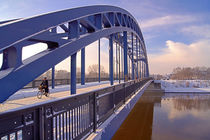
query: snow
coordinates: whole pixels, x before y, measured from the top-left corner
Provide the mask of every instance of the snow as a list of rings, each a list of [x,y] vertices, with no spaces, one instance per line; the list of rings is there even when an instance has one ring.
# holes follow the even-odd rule
[[[210,80],[155,80],[155,83],[161,83],[161,88],[165,90],[165,92],[170,92],[181,93],[179,92],[186,93],[210,93]]]
[[[31,88],[29,89],[22,89],[16,92],[16,93],[9,97],[10,98],[6,101],[20,99],[30,97],[37,96],[38,88]],[[50,93],[51,94],[64,91],[68,91],[70,90],[70,86],[68,85],[59,85],[61,86],[56,86],[53,90],[50,86],[50,89],[49,87]],[[106,84],[110,82],[108,81],[101,81],[100,83],[98,82],[94,82],[86,83],[85,85],[77,84],[77,89],[91,87],[91,86],[95,86],[103,84]],[[118,81],[113,81],[116,82]]]

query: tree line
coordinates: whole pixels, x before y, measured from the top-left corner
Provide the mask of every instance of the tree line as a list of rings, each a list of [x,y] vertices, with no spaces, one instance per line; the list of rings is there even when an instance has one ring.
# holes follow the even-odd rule
[[[178,68],[174,68],[172,74],[171,73],[170,79],[179,80],[194,80],[198,79],[203,80],[210,80],[210,68],[206,67],[192,67],[194,68],[189,67],[185,67],[181,68],[182,67],[176,67]]]
[[[85,78],[97,78],[98,76],[98,64],[93,64],[95,65],[91,65],[88,67],[88,71],[85,76],[87,77]],[[70,75],[71,73],[69,71],[65,70],[55,70],[55,79],[70,79]],[[46,78],[51,79],[52,73],[51,69],[50,71],[49,69],[48,71],[44,73],[36,79],[38,80],[43,79],[44,77],[48,77]],[[101,65],[100,68],[100,74],[101,78],[105,78],[109,77],[109,75],[105,70],[104,66]],[[81,77],[81,68],[77,68],[77,77]]]

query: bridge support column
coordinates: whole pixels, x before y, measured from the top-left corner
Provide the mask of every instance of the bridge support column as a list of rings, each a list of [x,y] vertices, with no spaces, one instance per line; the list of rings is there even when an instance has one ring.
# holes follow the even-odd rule
[[[76,59],[77,53],[76,53],[72,55],[71,58],[71,94],[76,94]]]
[[[140,64],[140,73],[139,71],[140,75],[140,80],[142,77],[142,71],[141,67],[142,69],[141,64],[141,60],[139,66]]]
[[[81,51],[81,85],[85,85],[85,48],[82,48]]]
[[[139,64],[138,57],[138,40],[136,35],[136,60],[137,58],[136,65],[136,77],[138,80],[138,62]]]
[[[113,35],[110,35],[109,40],[109,70],[110,84],[113,85]]]
[[[141,61],[139,61],[139,77],[141,80],[142,76],[142,72],[141,65]],[[139,39],[139,60],[141,57],[141,52],[140,54],[141,48],[141,44]]]
[[[143,79],[145,76],[145,63],[143,63]]]
[[[128,81],[128,68],[127,55],[127,33],[125,30],[123,33],[123,39],[124,53],[124,80],[125,82]]]
[[[99,84],[101,80],[100,73],[100,38],[98,41],[98,78]]]
[[[142,67],[141,65],[142,69],[142,78],[144,78],[144,71],[143,60],[142,62]]]
[[[119,46],[118,50],[119,54],[118,58],[119,57],[118,59],[120,60],[118,60],[119,64],[119,84],[121,81],[120,71],[121,72],[120,68],[121,70],[120,65],[121,61],[120,56],[120,43]]]
[[[134,80],[134,75],[135,77],[134,70],[134,44],[133,37],[133,33],[131,34],[132,44],[132,80]]]
[[[52,69],[52,73],[51,77],[52,79],[51,78],[52,82],[52,89],[54,89],[55,85],[55,66],[53,66]]]
[[[118,78],[118,59],[117,61],[118,57],[118,52],[117,48],[118,46],[116,41],[116,57],[115,55],[116,61],[116,81]]]

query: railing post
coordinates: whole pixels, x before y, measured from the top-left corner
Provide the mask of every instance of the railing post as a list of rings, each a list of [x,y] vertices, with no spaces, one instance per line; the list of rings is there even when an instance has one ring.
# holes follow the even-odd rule
[[[97,97],[95,91],[93,94],[93,131],[96,132],[97,126]]]
[[[39,139],[44,139],[44,111],[43,107],[41,107],[37,110],[40,110],[38,111],[39,113],[38,117],[39,117],[38,121],[39,120],[38,124],[39,122]]]
[[[35,88],[35,80],[33,80],[32,83],[32,88]]]

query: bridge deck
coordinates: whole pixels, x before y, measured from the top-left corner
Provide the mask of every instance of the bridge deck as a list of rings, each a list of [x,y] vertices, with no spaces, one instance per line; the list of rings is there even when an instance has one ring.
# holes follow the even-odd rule
[[[70,95],[70,91],[69,90],[67,91],[58,92],[51,94],[50,93],[50,97],[41,96],[43,97],[40,99],[36,98],[38,97],[36,96],[25,98],[20,99],[12,100],[7,101],[2,104],[0,104],[0,112],[8,111],[9,110],[14,109],[28,105],[30,105],[32,104],[44,102],[49,100],[61,98],[66,97]],[[81,88],[77,89],[77,94],[88,92],[93,90],[102,88],[110,86],[110,83],[102,83],[97,85]],[[113,84],[118,84],[118,82],[116,82]]]

